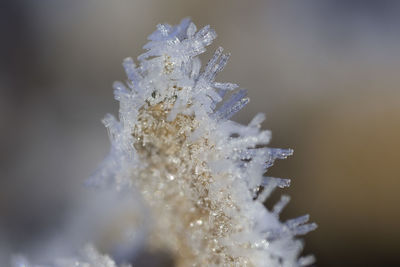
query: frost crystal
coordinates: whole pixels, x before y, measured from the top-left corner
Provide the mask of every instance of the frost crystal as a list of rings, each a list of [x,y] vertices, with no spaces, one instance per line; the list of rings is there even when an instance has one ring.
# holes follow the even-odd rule
[[[149,249],[163,249],[172,252],[178,266],[232,265],[243,266],[292,266],[310,264],[310,258],[298,258],[303,245],[293,237],[315,229],[316,224],[304,224],[309,220],[307,215],[285,222],[279,222],[279,214],[290,199],[286,195],[268,212],[263,203],[275,187],[287,187],[290,180],[263,176],[276,159],[282,159],[292,154],[291,149],[275,149],[266,147],[270,138],[270,132],[260,130],[260,125],[264,118],[264,114],[259,114],[247,125],[242,125],[228,119],[248,103],[245,90],[240,90],[224,101],[225,94],[238,88],[236,84],[215,82],[215,77],[226,65],[230,54],[223,54],[223,49],[219,47],[202,72],[199,56],[216,37],[216,33],[208,26],[198,30],[189,19],[185,19],[177,26],[159,24],[156,31],[149,36],[150,41],[144,47],[148,51],[138,57],[139,63],[137,67],[131,58],[125,59],[123,64],[128,78],[126,86],[118,82],[114,84],[116,98],[120,103],[119,122],[109,114],[104,121],[109,131],[112,146],[111,153],[91,182],[97,183],[112,182],[118,187],[132,186],[139,190],[151,210],[155,223],[147,245]]]
[[[176,266],[301,266],[313,263],[313,256],[299,257],[303,243],[295,238],[316,228],[315,223],[307,224],[308,215],[282,222],[278,218],[290,198],[284,195],[270,212],[263,204],[274,189],[289,186],[290,180],[263,176],[276,159],[283,159],[292,154],[292,149],[269,148],[270,132],[259,128],[266,116],[259,114],[247,125],[242,125],[229,119],[249,102],[245,90],[237,90],[237,84],[216,82],[215,77],[225,66],[230,56],[218,48],[203,70],[198,57],[216,37],[216,33],[208,26],[198,30],[189,19],[183,19],[179,25],[159,24],[155,32],[149,36],[149,42],[143,47],[148,51],[138,57],[138,66],[131,57],[122,61],[128,78],[125,84],[120,82],[114,83],[115,97],[120,103],[119,120],[108,114],[103,121],[108,130],[112,151],[88,183],[108,188],[129,189],[139,192],[150,212],[153,223],[146,243],[141,245],[147,251],[167,251],[172,255]],[[112,262],[97,266],[115,266]]]

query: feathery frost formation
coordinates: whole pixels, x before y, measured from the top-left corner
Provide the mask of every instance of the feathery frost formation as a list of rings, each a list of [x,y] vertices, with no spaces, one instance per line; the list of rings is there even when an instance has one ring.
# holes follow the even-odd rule
[[[290,199],[285,195],[270,211],[263,204],[273,190],[289,186],[290,180],[263,176],[276,159],[283,159],[292,154],[292,149],[269,148],[270,132],[259,129],[265,115],[258,113],[248,125],[242,125],[229,119],[249,102],[245,90],[238,90],[236,84],[215,81],[215,77],[225,66],[229,57],[220,47],[202,70],[199,57],[216,37],[216,33],[208,26],[198,30],[189,19],[183,19],[179,25],[159,24],[155,32],[149,36],[149,41],[144,47],[147,51],[138,57],[138,67],[130,57],[122,61],[128,78],[127,83],[115,82],[115,97],[120,103],[119,120],[108,114],[103,121],[108,130],[112,147],[109,155],[89,183],[104,187],[131,188],[140,194],[150,211],[153,224],[143,249],[153,251],[166,251],[172,255],[176,266],[301,266],[313,263],[313,256],[299,257],[302,249],[302,241],[295,239],[295,235],[302,235],[316,228],[315,223],[307,224],[308,215],[281,222],[278,216]]]

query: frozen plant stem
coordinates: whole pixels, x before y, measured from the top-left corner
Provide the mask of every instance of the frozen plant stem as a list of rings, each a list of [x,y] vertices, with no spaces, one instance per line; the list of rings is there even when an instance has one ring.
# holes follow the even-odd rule
[[[109,115],[104,121],[109,130],[112,146],[112,153],[99,172],[96,181],[104,181],[113,176],[116,187],[133,186],[138,190],[152,211],[154,224],[147,246],[149,250],[163,249],[172,253],[178,266],[196,265],[201,266],[211,265],[292,266],[308,262],[304,259],[298,260],[301,242],[292,238],[297,234],[303,234],[315,228],[315,224],[305,224],[304,219],[281,223],[277,217],[289,200],[286,196],[269,212],[262,204],[275,187],[288,185],[286,180],[263,176],[276,159],[286,158],[293,152],[289,149],[274,149],[266,147],[270,137],[270,132],[259,130],[264,115],[257,115],[249,125],[241,125],[228,119],[248,103],[245,90],[240,90],[217,107],[227,92],[237,89],[237,84],[214,82],[215,77],[224,67],[229,57],[219,47],[202,72],[199,56],[217,35],[208,25],[198,31],[189,19],[185,19],[175,27],[166,24],[158,25],[157,30],[149,36],[150,42],[143,47],[149,51],[139,56],[140,65],[136,67],[131,58],[123,60],[128,79],[126,87],[121,83],[115,83],[115,95],[120,104],[119,122]]]
[[[137,67],[131,58],[125,59],[123,63],[128,79],[125,85],[117,81],[114,85],[115,98],[120,102],[119,121],[110,115],[105,116],[104,123],[108,130],[112,146],[110,154],[89,182],[93,184],[116,189],[130,188],[140,193],[150,212],[153,224],[146,243],[142,245],[144,249],[152,251],[160,250],[172,253],[176,266],[301,266],[313,263],[313,257],[299,257],[302,249],[302,242],[296,239],[295,235],[304,234],[316,228],[315,223],[307,224],[308,214],[282,223],[278,216],[290,199],[285,195],[269,212],[263,204],[275,187],[287,187],[290,180],[263,176],[276,159],[283,159],[292,154],[292,150],[269,148],[270,132],[259,129],[265,115],[259,113],[247,126],[228,120],[249,102],[244,89],[233,92],[230,98],[224,100],[225,93],[237,90],[237,84],[215,82],[216,74],[223,69],[229,57],[219,47],[203,70],[198,57],[215,38],[216,34],[208,25],[200,30],[188,19],[183,19],[179,25],[159,24],[155,32],[149,36],[149,42],[143,47],[148,51],[138,57],[139,63]]]

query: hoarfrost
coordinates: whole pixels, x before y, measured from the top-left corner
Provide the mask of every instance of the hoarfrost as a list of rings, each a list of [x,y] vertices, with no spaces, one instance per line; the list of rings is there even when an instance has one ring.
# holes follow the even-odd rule
[[[289,201],[289,197],[285,196],[269,211],[263,204],[274,189],[289,186],[291,180],[264,176],[276,159],[284,159],[294,152],[290,149],[267,148],[271,132],[259,130],[265,116],[258,113],[247,126],[228,120],[247,104],[246,90],[239,89],[235,83],[215,82],[216,75],[225,67],[229,57],[220,46],[202,71],[199,57],[217,36],[209,25],[199,30],[189,19],[183,19],[179,25],[159,24],[155,32],[148,37],[149,41],[144,47],[147,51],[138,57],[138,65],[130,57],[123,61],[128,80],[125,85],[120,82],[114,83],[115,99],[120,102],[119,120],[108,114],[103,122],[108,130],[112,151],[88,183],[108,188],[114,187],[118,189],[131,188],[140,193],[148,206],[154,223],[149,239],[142,245],[148,249],[163,249],[171,253],[177,266],[303,266],[313,263],[313,257],[299,257],[303,244],[294,236],[304,234],[316,228],[315,223],[308,224],[308,215],[283,222],[279,221],[279,215]],[[80,266],[115,266],[112,260],[95,252],[94,248],[85,248],[87,259]],[[25,266],[24,259],[18,258],[16,267]],[[224,96],[229,91],[233,91],[231,97],[224,101]]]

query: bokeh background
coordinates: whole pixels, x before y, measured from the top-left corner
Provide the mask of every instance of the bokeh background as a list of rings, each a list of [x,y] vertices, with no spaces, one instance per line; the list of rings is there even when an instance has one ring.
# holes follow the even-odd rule
[[[293,147],[296,153],[290,159],[278,162],[270,171],[272,176],[293,178],[291,188],[274,192],[273,199],[286,192],[293,199],[282,215],[287,218],[308,213],[320,227],[305,237],[305,253],[314,253],[317,258],[317,266],[398,266],[400,262],[400,192],[399,158],[400,143],[400,2],[385,0],[338,0],[276,1],[164,0],[72,0],[68,1],[50,0],[12,0],[0,2],[0,251],[0,265],[10,251],[30,251],[44,243],[49,236],[56,234],[83,199],[82,184],[108,152],[109,144],[106,131],[100,121],[107,111],[117,115],[118,105],[113,99],[111,85],[113,81],[126,79],[121,64],[123,58],[140,54],[148,36],[161,21],[175,24],[188,15],[199,27],[209,24],[216,30],[219,36],[210,50],[220,45],[233,54],[230,62],[218,79],[237,83],[249,90],[250,104],[233,119],[246,123],[259,111],[267,113],[267,120],[263,126],[273,131],[272,147]],[[203,57],[205,62],[210,52]]]

